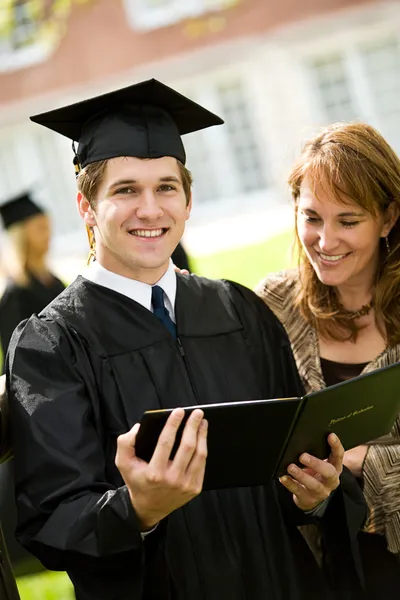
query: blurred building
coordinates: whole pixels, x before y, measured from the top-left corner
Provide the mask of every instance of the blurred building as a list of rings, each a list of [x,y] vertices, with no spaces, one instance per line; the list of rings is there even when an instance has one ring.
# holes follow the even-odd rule
[[[195,254],[253,243],[286,229],[292,221],[285,181],[288,167],[299,151],[303,140],[322,124],[338,120],[363,119],[376,126],[400,153],[400,5],[399,1],[354,0],[71,0],[72,9],[52,13],[52,7],[62,3],[47,2],[42,21],[33,18],[33,0],[14,2],[14,32],[0,37],[0,199],[33,185],[39,201],[45,203],[53,215],[55,230],[54,256],[82,257],[86,250],[86,237],[75,207],[75,187],[70,142],[28,121],[29,115],[133,83],[144,78],[156,77],[226,118],[226,125],[184,137],[189,167],[193,171],[195,207],[185,239],[188,248]]]

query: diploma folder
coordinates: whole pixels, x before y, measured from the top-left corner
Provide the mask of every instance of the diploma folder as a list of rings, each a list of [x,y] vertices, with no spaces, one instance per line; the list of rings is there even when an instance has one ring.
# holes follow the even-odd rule
[[[184,407],[185,416],[179,429],[171,457],[175,455],[187,418],[194,409],[201,408],[208,423],[208,455],[203,490],[262,485],[284,474],[290,463],[300,464],[298,460],[303,451],[325,460],[331,451],[326,439],[331,432],[337,434],[346,450],[376,439],[390,432],[400,410],[400,362],[298,398],[254,400]],[[143,415],[136,442],[136,455],[146,461],[150,461],[161,431],[172,409],[146,411]]]

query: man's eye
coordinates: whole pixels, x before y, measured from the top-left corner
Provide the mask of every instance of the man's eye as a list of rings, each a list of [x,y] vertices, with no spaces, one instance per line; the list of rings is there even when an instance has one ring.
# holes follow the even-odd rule
[[[172,191],[177,189],[173,186],[168,184],[164,184],[159,187],[159,189],[162,191]]]
[[[118,194],[124,195],[125,194],[129,194],[134,192],[133,188],[129,187],[123,187],[125,188],[121,188],[117,189],[115,193]]]

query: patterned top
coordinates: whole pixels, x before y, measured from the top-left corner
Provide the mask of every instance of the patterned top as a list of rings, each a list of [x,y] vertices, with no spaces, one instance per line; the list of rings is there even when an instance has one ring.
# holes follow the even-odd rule
[[[370,444],[363,467],[363,491],[370,510],[370,517],[365,528],[368,532],[386,535],[389,550],[394,553],[400,553],[400,414],[390,434]],[[285,328],[290,340],[299,373],[307,393],[326,387],[321,368],[318,337],[316,331],[302,316],[299,310],[294,310],[294,302],[298,280],[297,270],[283,272],[269,276],[257,286],[256,292],[272,310]],[[385,349],[378,357],[366,365],[362,373],[370,372],[378,368],[390,365],[400,360],[400,344],[394,347]]]

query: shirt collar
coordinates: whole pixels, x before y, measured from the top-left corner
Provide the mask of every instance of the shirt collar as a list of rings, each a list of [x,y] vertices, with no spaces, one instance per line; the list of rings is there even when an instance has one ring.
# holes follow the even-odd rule
[[[131,279],[110,271],[106,269],[96,261],[93,262],[83,271],[82,276],[86,279],[94,283],[108,288],[126,296],[139,303],[148,310],[151,310],[151,290],[152,286],[137,280]],[[174,311],[177,285],[176,276],[172,260],[170,260],[168,268],[166,272],[156,284],[164,289],[166,306]]]

